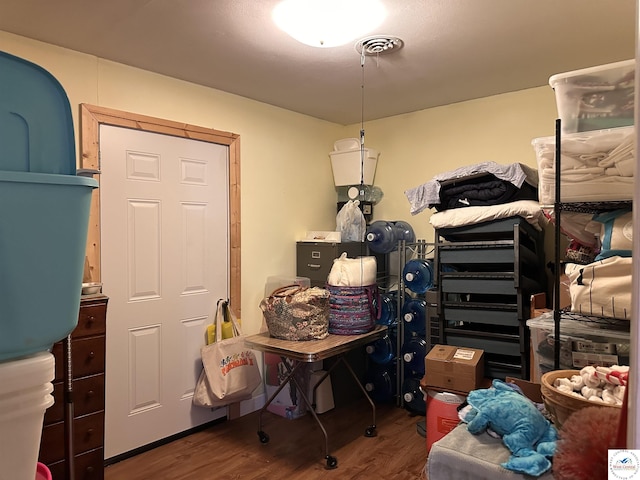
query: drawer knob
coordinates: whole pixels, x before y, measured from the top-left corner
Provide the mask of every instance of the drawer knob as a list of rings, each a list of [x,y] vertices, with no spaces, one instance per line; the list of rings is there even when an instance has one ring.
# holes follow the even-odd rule
[[[90,466],[88,466],[85,471],[89,474],[95,473],[94,472],[94,467]]]
[[[87,321],[89,322],[93,322],[95,320],[95,316],[91,315],[87,317]]]
[[[88,355],[88,357],[92,359],[93,358],[95,357],[95,353],[92,351],[90,351]]]
[[[86,395],[88,398],[89,396],[89,398],[94,396],[95,394],[96,393],[92,390],[89,390]]]
[[[89,428],[88,430],[87,428],[87,436],[92,436],[94,432],[94,429],[93,428]]]

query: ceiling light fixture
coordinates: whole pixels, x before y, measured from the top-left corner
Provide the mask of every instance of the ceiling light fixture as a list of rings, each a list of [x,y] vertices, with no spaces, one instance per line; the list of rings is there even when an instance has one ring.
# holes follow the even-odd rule
[[[378,27],[386,16],[386,11],[380,0],[283,0],[273,10],[272,17],[276,25],[285,32],[298,41],[309,46],[324,48],[340,46],[348,43]]]

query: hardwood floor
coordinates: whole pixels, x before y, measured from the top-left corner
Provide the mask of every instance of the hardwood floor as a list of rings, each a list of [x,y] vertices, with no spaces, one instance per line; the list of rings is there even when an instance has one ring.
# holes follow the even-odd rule
[[[107,467],[104,480],[324,480],[328,479],[339,480],[355,479],[368,480],[408,480],[425,479],[423,471],[426,460],[426,439],[418,434],[416,424],[425,417],[413,415],[404,409],[393,405],[376,405],[376,437],[364,437],[365,430],[372,422],[372,411],[365,399],[340,406],[319,416],[328,434],[330,454],[339,461],[336,469],[327,469],[324,438],[318,425],[310,414],[294,420],[288,420],[268,412],[263,413],[263,430],[271,439],[263,445],[258,438],[258,412],[216,425]]]

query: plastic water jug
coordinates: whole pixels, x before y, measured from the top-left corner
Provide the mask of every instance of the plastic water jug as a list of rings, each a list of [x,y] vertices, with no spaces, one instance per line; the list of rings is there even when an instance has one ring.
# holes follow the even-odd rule
[[[410,224],[406,222],[402,221],[397,221],[393,223],[396,230],[397,241],[402,240],[408,243],[413,243],[416,239],[414,231]]]
[[[424,376],[425,372],[425,365],[424,360],[427,353],[427,344],[425,340],[419,337],[415,336],[404,342],[401,351],[402,358],[405,363],[405,368],[417,375]]]
[[[395,358],[396,352],[395,342],[389,334],[385,334],[384,336],[366,346],[365,350],[369,356],[370,360],[378,364],[387,364]]]
[[[393,225],[390,221],[378,220],[370,224],[367,228],[365,236],[365,239],[370,249],[371,250],[378,253],[389,253],[395,249],[397,244],[397,240],[395,230]]]
[[[424,336],[426,332],[426,313],[427,305],[425,300],[420,298],[411,298],[405,302],[402,309],[402,314],[405,330]]]
[[[396,390],[396,367],[394,362],[384,366],[378,365],[373,365],[366,371],[364,387],[370,397],[374,402],[383,403],[392,401],[397,393]]]
[[[403,277],[406,285],[413,293],[423,294],[433,286],[434,275],[433,262],[429,259],[412,259],[406,263],[403,269]]]
[[[395,324],[397,321],[398,308],[397,303],[397,298],[395,294],[382,294],[380,297],[380,318],[376,320],[376,323],[381,325],[388,326]]]
[[[404,403],[404,407],[411,412],[421,415],[426,415],[426,402],[423,394],[420,388],[420,379],[416,377],[408,377],[403,381],[402,388],[402,396]]]
[[[409,243],[415,242],[415,235],[411,225],[403,221],[397,221],[393,222],[382,220],[378,220],[370,224],[367,228],[365,238],[370,250],[379,253],[389,253],[395,250],[399,241],[404,240]]]

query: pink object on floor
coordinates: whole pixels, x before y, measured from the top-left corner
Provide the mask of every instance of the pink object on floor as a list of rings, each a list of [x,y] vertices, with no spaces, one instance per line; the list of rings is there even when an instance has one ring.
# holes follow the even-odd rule
[[[52,480],[52,476],[50,471],[47,466],[40,462],[38,462],[37,465],[36,475],[35,480]]]

